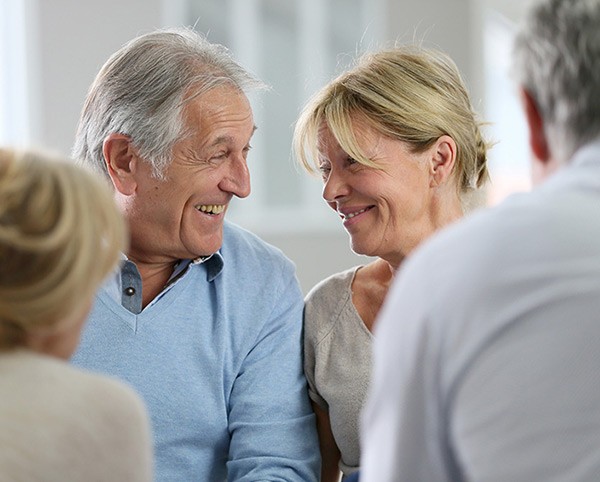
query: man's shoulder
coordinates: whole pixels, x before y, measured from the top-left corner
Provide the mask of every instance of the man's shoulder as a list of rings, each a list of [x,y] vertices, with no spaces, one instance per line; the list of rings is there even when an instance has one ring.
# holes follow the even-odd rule
[[[448,281],[447,285],[454,287],[447,293],[450,299],[457,294],[454,292],[463,290],[466,282],[470,290],[474,289],[473,283],[481,277],[482,282],[475,283],[478,288],[483,288],[483,281],[506,267],[504,263],[510,263],[515,254],[515,246],[525,247],[537,234],[531,231],[536,220],[536,209],[527,207],[531,200],[530,196],[522,194],[510,199],[495,207],[483,208],[448,226],[439,231],[417,248],[400,267],[400,273],[410,273],[411,284],[417,282],[425,288],[436,280]],[[461,280],[460,284],[454,281]]]
[[[291,266],[292,262],[287,257],[280,249],[270,244],[255,234],[231,222],[225,222],[224,229],[223,244],[221,250],[225,263],[241,261],[247,266],[251,263],[284,265]]]
[[[582,204],[570,190],[537,190],[512,195],[497,206],[482,209],[441,230],[416,249],[401,267],[401,272],[405,291],[415,289],[430,296],[430,310],[437,306],[442,311],[449,305],[457,306],[461,300],[466,304],[472,304],[474,299],[489,299],[512,287],[517,279],[526,282],[529,266],[548,267],[557,259],[568,260],[578,251],[595,249],[589,239],[600,239],[600,223],[593,224],[587,211],[591,206]],[[436,290],[431,293],[431,286],[437,286]]]

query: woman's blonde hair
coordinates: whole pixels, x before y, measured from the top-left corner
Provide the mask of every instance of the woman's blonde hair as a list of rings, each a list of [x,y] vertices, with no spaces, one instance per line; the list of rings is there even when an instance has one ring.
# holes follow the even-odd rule
[[[318,172],[318,131],[323,125],[327,126],[343,150],[359,162],[374,167],[378,167],[365,154],[358,145],[351,120],[359,119],[384,136],[406,142],[417,152],[425,151],[443,134],[452,137],[458,147],[455,171],[459,192],[466,192],[484,184],[488,177],[486,161],[488,144],[484,141],[466,89],[456,65],[449,57],[440,52],[415,46],[401,46],[392,49],[366,54],[358,59],[356,66],[339,76],[312,97],[300,115],[294,132],[294,148],[298,161],[310,172]]]
[[[65,160],[55,159],[45,154],[28,151],[0,149],[0,349],[9,349],[25,345],[28,332],[58,329],[64,320],[86,308],[98,286],[117,262],[126,245],[126,229],[110,190],[104,181],[96,178],[92,173]]]

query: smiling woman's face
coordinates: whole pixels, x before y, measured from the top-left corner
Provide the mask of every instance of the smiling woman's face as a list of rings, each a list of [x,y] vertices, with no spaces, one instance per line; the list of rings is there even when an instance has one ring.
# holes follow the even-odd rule
[[[338,212],[350,237],[352,250],[358,254],[381,257],[395,266],[431,232],[430,214],[433,200],[431,185],[431,153],[427,150],[421,153],[413,153],[407,143],[381,135],[365,123],[354,119],[353,128],[359,147],[378,168],[367,166],[352,159],[340,146],[327,125],[323,125],[318,134],[319,161],[324,183],[323,196],[331,208]]]

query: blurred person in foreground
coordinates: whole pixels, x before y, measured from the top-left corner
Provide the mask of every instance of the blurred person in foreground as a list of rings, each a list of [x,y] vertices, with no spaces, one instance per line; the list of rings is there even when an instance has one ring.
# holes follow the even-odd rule
[[[292,263],[280,252],[252,234],[223,220],[232,198],[244,198],[251,193],[247,159],[255,126],[246,91],[263,85],[235,62],[224,47],[211,43],[190,29],[152,31],[131,41],[109,59],[93,83],[83,109],[74,149],[74,158],[97,169],[113,183],[115,198],[129,225],[131,240],[120,268],[99,291],[81,345],[74,357],[75,364],[111,374],[129,382],[141,393],[149,409],[154,432],[157,480],[201,481],[316,481],[319,463],[314,415],[311,411],[301,362],[302,296]]]
[[[309,101],[296,124],[295,143],[297,157],[307,170],[320,173],[324,184],[322,196],[331,208],[337,212],[349,236],[352,251],[374,257],[374,261],[331,276],[317,285],[307,296],[305,311],[305,371],[309,384],[309,391],[317,417],[322,459],[322,482],[339,481],[340,470],[346,477],[360,467],[358,420],[370,379],[372,331],[375,319],[395,273],[415,247],[437,230],[460,218],[471,195],[487,179],[486,156],[487,146],[483,139],[464,84],[454,62],[443,53],[414,46],[402,46],[365,55],[350,69],[328,84]]]
[[[99,284],[115,266],[126,243],[125,225],[108,188],[92,174],[70,163],[39,152],[0,148],[0,479],[31,482],[52,481],[117,481],[152,482],[152,456],[148,418],[142,403],[133,390],[114,380],[69,366],[66,362],[76,348],[82,327]]]
[[[362,482],[407,481],[460,481],[563,482],[600,480],[600,375],[600,215],[600,0],[545,0],[534,7],[516,39],[513,60],[529,132],[534,186],[533,192],[514,195],[496,208],[482,212],[446,230],[418,250],[399,273],[378,321],[374,346],[374,379],[364,414],[361,441],[365,450],[361,475]]]

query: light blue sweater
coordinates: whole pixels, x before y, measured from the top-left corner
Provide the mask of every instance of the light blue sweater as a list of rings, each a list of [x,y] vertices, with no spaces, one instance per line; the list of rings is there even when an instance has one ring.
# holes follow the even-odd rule
[[[184,262],[176,272],[180,274],[156,299],[137,314],[125,309],[133,297],[122,294],[128,286],[141,287],[136,268],[122,278],[120,272],[100,290],[73,361],[76,365],[116,376],[132,385],[145,400],[151,417],[155,441],[157,481],[316,481],[319,468],[318,442],[301,363],[302,296],[291,264],[279,251],[238,227],[226,223],[222,249],[202,264]]]

